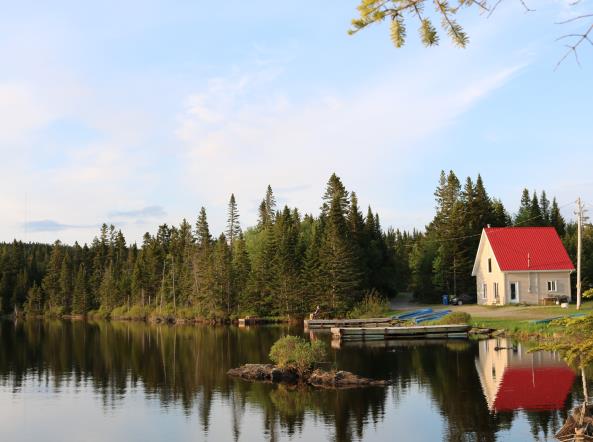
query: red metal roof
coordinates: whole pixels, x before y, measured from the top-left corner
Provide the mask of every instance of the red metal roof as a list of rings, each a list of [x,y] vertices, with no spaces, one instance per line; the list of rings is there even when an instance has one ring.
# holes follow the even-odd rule
[[[574,270],[574,267],[554,227],[507,227],[505,228],[486,228],[485,231],[501,271]]]
[[[493,405],[494,411],[510,411],[520,409],[531,411],[540,410],[550,410],[563,409],[565,400],[571,389],[575,378],[574,372],[569,367],[540,367],[534,368],[523,367],[519,368],[506,368]]]

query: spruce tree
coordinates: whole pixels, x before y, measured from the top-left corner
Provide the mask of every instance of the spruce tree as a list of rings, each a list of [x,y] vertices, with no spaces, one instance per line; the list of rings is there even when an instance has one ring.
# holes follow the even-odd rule
[[[221,234],[214,245],[213,254],[213,264],[214,288],[213,308],[212,312],[218,316],[222,315],[229,316],[232,312],[234,306],[234,302],[232,290],[231,269],[231,254],[229,245],[224,234]]]
[[[248,302],[247,285],[251,269],[251,265],[248,251],[243,233],[240,234],[236,241],[234,254],[232,259],[233,279],[233,291],[235,294],[238,313],[241,313],[243,308],[249,307]]]
[[[532,226],[543,226],[543,216],[542,212],[536,192],[534,190],[533,194],[529,214],[529,221],[526,223]]]
[[[542,218],[542,225],[547,226],[551,225],[550,224],[550,203],[547,197],[545,190],[542,190],[540,198],[540,203]]]
[[[275,233],[277,249],[275,264],[276,281],[277,281],[275,301],[275,309],[279,314],[290,315],[295,312],[299,294],[297,289],[300,263],[296,253],[299,233],[297,224],[298,220],[294,219],[292,214],[286,205],[282,212],[277,216],[275,224]]]
[[[229,242],[230,250],[232,251],[234,247],[234,243],[236,238],[240,235],[241,231],[239,220],[239,214],[234,194],[231,194],[228,206],[227,216],[227,223],[226,236]]]
[[[198,305],[205,315],[214,311],[215,307],[214,283],[213,254],[213,242],[209,227],[205,208],[202,206],[196,225],[196,252],[192,263],[192,267],[195,295],[194,303]]]
[[[323,217],[329,214],[331,204],[336,200],[339,204],[342,215],[343,214],[347,213],[349,202],[349,194],[339,177],[334,172],[330,177],[327,183],[325,192],[323,196],[323,203],[321,209]]]
[[[550,225],[555,228],[557,232],[560,237],[564,237],[566,230],[566,224],[564,219],[560,212],[555,196],[552,201],[550,212]]]
[[[519,209],[515,217],[514,222],[514,226],[525,226],[529,223],[531,215],[531,210],[532,202],[529,193],[528,189],[524,188],[522,192],[521,200]]]
[[[61,307],[60,275],[63,258],[62,245],[59,240],[54,243],[48,265],[46,273],[43,279],[42,286],[44,292],[45,292],[50,309]]]
[[[273,193],[272,186],[268,185],[265,196],[264,201],[267,221],[266,224],[270,224],[274,223],[274,219],[276,207],[276,199]]]
[[[501,200],[494,198],[492,201],[492,212],[491,227],[504,227],[512,225],[512,221],[510,216],[506,210]]]
[[[59,305],[64,308],[65,312],[69,312],[71,303],[73,284],[72,269],[70,255],[68,251],[64,255],[61,266],[59,283],[60,289],[59,301]]]
[[[100,287],[99,288],[100,305],[102,309],[106,311],[110,311],[116,307],[118,298],[117,287],[116,282],[114,278],[112,265],[110,264],[104,272]]]
[[[25,310],[26,314],[31,315],[37,315],[43,313],[43,301],[41,288],[37,285],[34,281],[32,287],[28,289]]]
[[[346,191],[336,190],[335,181],[330,178],[324,199],[333,192],[333,198],[328,208],[327,215],[327,225],[325,229],[320,255],[320,259],[324,278],[326,278],[326,284],[330,301],[329,306],[333,311],[342,312],[348,309],[357,301],[361,276],[358,272],[352,247],[348,237],[346,220],[344,212],[348,205],[344,206]]]
[[[79,315],[83,315],[87,313],[87,309],[88,307],[87,303],[88,293],[87,295],[86,277],[83,265],[81,264],[76,274],[73,291],[72,302],[72,306],[71,308],[72,314]]]
[[[466,228],[464,220],[465,207],[461,199],[461,188],[460,183],[454,172],[450,171],[446,176],[442,170],[438,186],[435,192],[435,197],[437,205],[437,212],[432,222],[427,228],[432,240],[436,242],[436,252],[432,266],[433,270],[432,279],[435,290],[435,294],[446,293],[454,294],[458,287],[458,277],[465,277],[460,271],[465,265],[469,259],[463,240],[466,235]]]

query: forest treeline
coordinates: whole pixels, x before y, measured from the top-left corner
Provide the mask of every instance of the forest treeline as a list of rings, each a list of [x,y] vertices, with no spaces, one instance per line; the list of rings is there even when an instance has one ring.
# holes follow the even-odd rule
[[[475,292],[471,270],[481,231],[484,226],[552,226],[556,228],[574,259],[577,228],[571,223],[565,223],[555,197],[550,201],[544,191],[539,194],[523,190],[519,211],[512,217],[500,200],[489,196],[480,175],[474,180],[468,177],[463,185],[452,171],[442,172],[435,192],[436,214],[423,232],[382,229],[379,215],[369,207],[363,214],[355,192],[349,191],[334,173],[327,182],[319,215],[302,214],[295,208],[277,207],[273,191],[269,185],[260,205],[257,225],[242,231],[238,206],[234,196],[229,197],[227,229],[218,236],[213,236],[208,225],[206,210],[202,207],[194,224],[184,219],[179,226],[160,225],[156,234],[145,233],[142,244],[128,244],[122,232],[104,224],[90,245],[41,244],[16,242],[0,244],[0,302],[3,313],[22,312],[29,314],[82,315],[91,311],[125,317],[126,312],[135,311],[138,316],[145,316],[151,311],[174,316],[198,318],[227,318],[250,314],[257,315],[302,316],[319,305],[324,312],[345,314],[366,295],[374,293],[387,297],[404,290],[412,291],[422,300],[435,300],[443,293]],[[589,251],[584,262],[585,287],[593,282],[593,257]],[[593,251],[593,232],[587,227],[584,237],[585,250]]]

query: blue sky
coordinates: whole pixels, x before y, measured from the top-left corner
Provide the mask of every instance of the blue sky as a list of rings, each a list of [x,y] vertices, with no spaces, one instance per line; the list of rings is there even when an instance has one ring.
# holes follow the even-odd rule
[[[206,206],[213,230],[223,229],[229,195],[235,192],[244,227],[255,223],[257,205],[270,183],[281,202],[316,214],[326,180],[334,170],[365,205],[370,204],[381,214],[384,226],[407,228],[424,226],[432,217],[434,189],[441,169],[453,169],[462,178],[482,174],[490,194],[501,198],[509,210],[516,211],[522,187],[546,191],[565,206],[565,216],[572,216],[571,202],[579,195],[593,204],[593,126],[591,120],[593,48],[582,47],[580,68],[571,58],[553,71],[564,50],[556,37],[580,28],[553,24],[580,12],[589,2],[575,7],[558,0],[540,1],[534,13],[524,13],[519,2],[503,2],[490,18],[468,10],[460,18],[471,38],[468,49],[456,49],[442,36],[440,47],[422,49],[411,25],[407,47],[397,50],[390,44],[387,26],[376,26],[352,37],[346,34],[357,1],[241,2],[231,0],[221,5],[191,1],[107,1],[92,5],[74,1],[38,2],[0,2],[0,154],[0,211],[0,240],[54,241],[90,242],[101,222],[113,222],[134,242],[163,222],[176,225],[184,217],[193,223],[201,205]]]

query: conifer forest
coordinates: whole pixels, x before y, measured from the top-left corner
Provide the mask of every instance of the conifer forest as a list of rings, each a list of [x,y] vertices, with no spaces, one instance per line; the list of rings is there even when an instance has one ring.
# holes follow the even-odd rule
[[[141,244],[128,244],[121,230],[104,224],[91,244],[64,245],[58,240],[52,244],[14,242],[0,244],[0,301],[3,314],[54,315],[84,315],[90,312],[114,317],[136,311],[141,318],[153,311],[174,316],[210,319],[226,319],[244,315],[301,317],[319,306],[332,314],[345,314],[368,294],[390,297],[401,291],[410,291],[422,301],[437,301],[442,293],[456,294],[476,292],[471,272],[482,228],[486,226],[554,226],[574,261],[576,246],[576,225],[563,219],[558,202],[545,194],[523,190],[518,213],[508,213],[501,200],[489,195],[480,176],[462,181],[451,171],[441,173],[434,195],[436,204],[434,217],[424,230],[403,231],[381,225],[380,214],[359,206],[356,193],[348,189],[335,173],[328,180],[318,214],[302,214],[297,208],[277,207],[273,191],[269,185],[260,205],[257,225],[242,229],[239,204],[231,194],[225,232],[215,233],[210,230],[206,209],[202,206],[195,220],[182,220],[178,226],[160,225],[155,233],[145,233]],[[593,285],[593,258],[590,253],[583,258],[584,289]],[[593,250],[593,232],[587,226],[583,238],[585,250]]]

